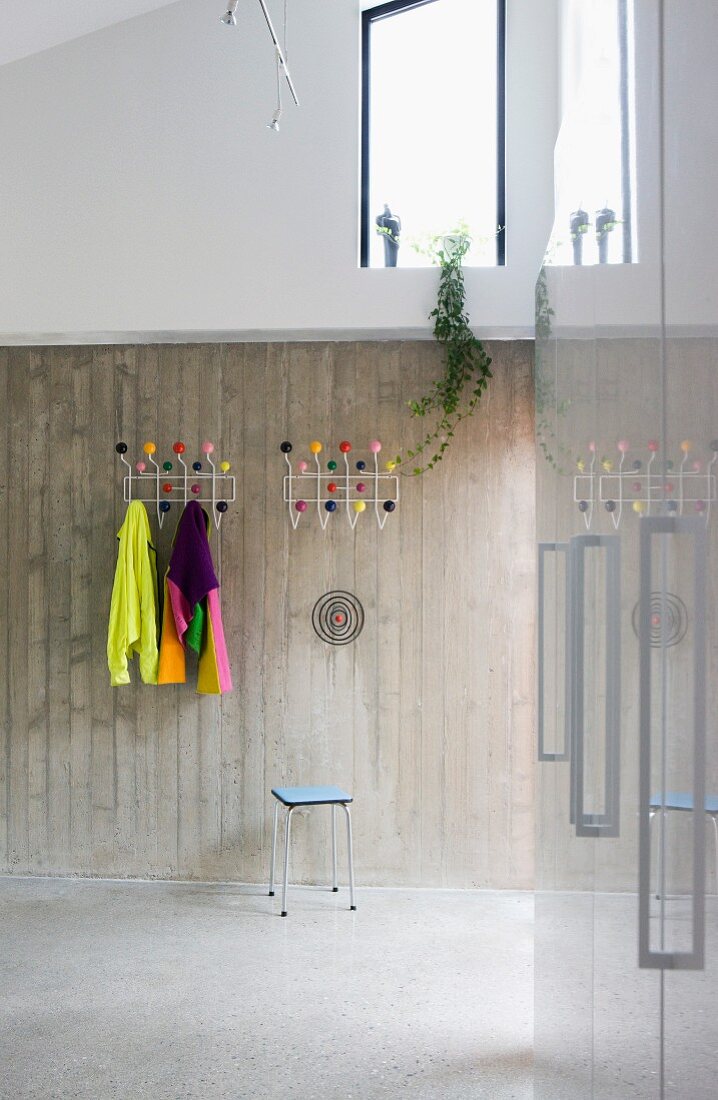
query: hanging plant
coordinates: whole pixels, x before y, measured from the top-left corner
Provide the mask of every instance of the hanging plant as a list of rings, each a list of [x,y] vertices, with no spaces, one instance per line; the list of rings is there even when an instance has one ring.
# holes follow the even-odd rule
[[[431,469],[442,460],[459,423],[474,413],[492,375],[490,368],[491,360],[480,341],[473,334],[465,308],[466,294],[462,264],[472,242],[465,226],[459,226],[456,232],[446,236],[430,238],[427,244],[416,249],[429,256],[441,269],[436,307],[429,316],[434,322],[434,337],[444,350],[444,370],[442,376],[433,383],[428,393],[420,399],[408,403],[414,417],[425,418],[437,416],[433,426],[415,447],[394,459],[397,467],[415,463],[411,471],[400,471],[408,476],[418,476]]]
[[[537,444],[545,459],[559,475],[567,475],[572,465],[572,457],[565,445],[561,442],[557,433],[558,418],[566,418],[573,405],[568,398],[557,402],[554,375],[552,371],[543,371],[541,367],[542,349],[553,338],[553,319],[555,312],[552,306],[549,292],[548,271],[562,242],[556,241],[548,247],[536,285],[535,300],[536,361],[535,374],[535,403]]]

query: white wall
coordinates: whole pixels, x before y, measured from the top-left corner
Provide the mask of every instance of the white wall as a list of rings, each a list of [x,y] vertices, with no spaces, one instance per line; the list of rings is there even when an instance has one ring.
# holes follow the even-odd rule
[[[242,30],[230,31],[218,22],[222,1],[184,0],[0,69],[0,338],[5,344],[37,338],[87,340],[142,334],[151,340],[172,334],[299,335],[430,333],[427,318],[435,293],[436,273],[429,270],[358,270],[359,0],[290,0],[292,69],[303,100],[299,112],[287,107],[280,135],[267,131],[274,95],[273,57],[258,4],[243,4]],[[508,0],[508,267],[467,271],[470,317],[480,332],[508,337],[533,331],[533,290],[552,218],[552,155],[556,118],[556,0]],[[471,65],[471,47],[463,45],[456,62]],[[441,141],[432,136],[433,155],[442,156]]]
[[[0,64],[24,58],[78,37],[169,4],[173,0],[114,0],[110,3],[99,3],[95,0],[64,0],[60,3],[32,5],[26,0],[0,0],[0,20],[3,35],[0,39]]]

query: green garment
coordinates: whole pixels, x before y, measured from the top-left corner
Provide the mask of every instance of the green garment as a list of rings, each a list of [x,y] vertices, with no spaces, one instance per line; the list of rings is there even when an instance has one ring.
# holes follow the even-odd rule
[[[130,683],[128,660],[138,653],[141,679],[144,683],[156,684],[158,677],[158,590],[156,560],[156,552],[150,541],[150,528],[145,504],[133,500],[128,507],[125,519],[118,533],[119,549],[110,609],[107,649],[108,662],[112,687]]]
[[[205,611],[205,606],[206,598],[196,604],[194,608],[193,615],[186,632],[185,639],[186,645],[199,655],[201,651],[202,641],[204,631]]]

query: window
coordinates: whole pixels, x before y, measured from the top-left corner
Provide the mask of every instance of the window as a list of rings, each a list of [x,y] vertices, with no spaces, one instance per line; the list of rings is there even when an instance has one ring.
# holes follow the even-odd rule
[[[464,222],[474,242],[464,263],[481,267],[504,263],[506,236],[504,210],[505,125],[504,114],[505,0],[396,0],[363,11],[362,114],[361,265],[417,267],[431,263],[419,248],[430,237],[450,232]],[[399,228],[396,219],[401,220],[399,249],[391,243]]]
[[[635,258],[634,238],[633,151],[633,35],[632,0],[566,0],[562,32],[562,122],[555,155],[556,215],[548,261],[559,265],[633,262]]]

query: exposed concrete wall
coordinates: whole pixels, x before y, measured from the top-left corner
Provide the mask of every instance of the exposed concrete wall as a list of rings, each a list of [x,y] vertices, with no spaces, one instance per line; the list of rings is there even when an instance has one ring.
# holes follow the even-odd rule
[[[378,436],[389,451],[417,438],[405,401],[423,393],[441,363],[435,344],[411,343],[44,348],[0,350],[0,865],[5,871],[267,880],[271,831],[270,786],[279,783],[336,782],[354,792],[357,874],[360,883],[530,887],[533,873],[534,493],[532,346],[527,343],[493,345],[495,376],[477,417],[461,425],[445,462],[423,480],[404,479],[401,504],[382,532],[362,521],[354,534],[342,520],[323,533],[313,521],[292,532],[282,501],[281,439],[292,438],[298,458],[314,437],[331,447],[347,437],[359,448]],[[237,475],[239,498],[222,525],[222,581],[225,624],[237,690],[220,701],[195,695],[193,685],[165,688],[132,686],[111,690],[106,665],[106,623],[116,555],[115,535],[123,515],[121,475],[113,444],[124,437],[134,462],[146,438],[154,440],[163,459],[181,437],[193,459],[203,438],[212,438]],[[366,609],[366,625],[356,644],[333,649],[314,637],[310,613],[317,598],[334,587],[355,591]],[[318,813],[296,821],[294,876],[322,880],[328,872],[327,821]],[[165,563],[173,522],[158,537],[160,561]]]

